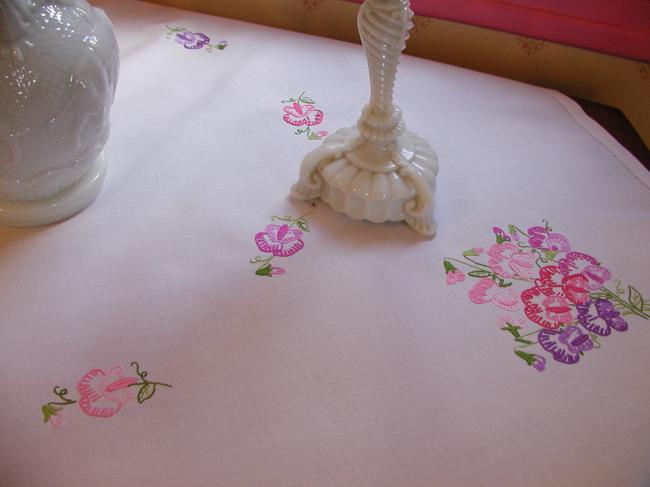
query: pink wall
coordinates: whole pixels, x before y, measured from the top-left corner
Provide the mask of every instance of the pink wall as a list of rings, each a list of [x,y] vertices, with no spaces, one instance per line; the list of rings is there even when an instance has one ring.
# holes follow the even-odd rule
[[[581,47],[620,56],[633,58],[650,62],[650,0],[411,0],[411,7],[417,14],[471,24]]]

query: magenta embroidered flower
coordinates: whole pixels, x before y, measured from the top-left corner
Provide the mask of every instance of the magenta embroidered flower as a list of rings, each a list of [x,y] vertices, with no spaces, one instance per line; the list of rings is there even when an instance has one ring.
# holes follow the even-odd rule
[[[530,245],[536,248],[544,250],[549,250],[555,252],[569,252],[571,249],[568,239],[562,235],[557,233],[551,233],[544,227],[536,226],[528,229],[529,238],[528,240]]]
[[[323,118],[323,112],[315,108],[315,106],[311,104],[301,104],[296,101],[292,103],[292,105],[283,107],[283,111],[285,112],[283,119],[288,123],[295,126],[301,126],[303,125],[312,126],[320,124]]]
[[[516,277],[526,279],[530,279],[535,277],[537,273],[536,261],[538,257],[535,253],[531,252],[523,251],[516,245],[508,242],[498,244],[494,244],[488,251],[489,258],[488,265],[493,272],[502,277]]]
[[[587,288],[588,279],[581,274],[567,275],[563,275],[558,266],[547,266],[539,270],[539,279],[534,280],[537,288],[543,293],[549,296],[555,294],[562,294],[570,301],[575,304],[581,304],[589,301],[589,292]]]
[[[451,271],[446,274],[446,281],[448,285],[452,285],[456,284],[465,280],[465,274],[461,271],[457,269],[452,271]]]
[[[519,302],[517,294],[514,290],[509,287],[499,287],[496,282],[491,279],[486,277],[479,280],[475,286],[467,293],[471,301],[477,304],[483,304],[491,302],[497,306],[508,311],[516,311],[519,307]]]
[[[111,417],[121,410],[120,409],[134,398],[135,392],[133,388],[129,388],[130,385],[138,383],[138,379],[134,377],[124,377],[123,370],[121,367],[117,366],[106,372],[100,369],[94,369],[88,372],[77,384],[77,390],[80,396],[79,401],[79,405],[82,411],[89,416],[102,417]]]
[[[538,333],[538,342],[542,348],[552,354],[554,359],[559,362],[567,364],[573,364],[578,362],[582,353],[593,349],[594,345],[589,335],[576,325],[567,327],[563,330],[543,330]]]
[[[607,336],[611,334],[611,330],[614,329],[620,332],[625,332],[628,328],[628,324],[622,317],[619,312],[610,301],[606,299],[599,298],[576,307],[578,314],[578,320],[584,328],[600,336]]]
[[[302,240],[303,232],[297,229],[291,229],[288,224],[277,225],[275,224],[266,225],[265,231],[257,233],[255,237],[255,241],[260,251],[266,253],[270,253],[274,256],[281,257],[288,257],[293,255],[299,251],[305,246]]]
[[[524,311],[526,315],[530,320],[546,329],[556,329],[565,324],[572,323],[574,319],[570,305],[563,293],[559,293],[545,294],[539,287],[534,287],[526,290],[521,293],[521,299],[525,306]]]
[[[564,275],[577,274],[582,274],[588,281],[586,288],[590,291],[594,291],[601,288],[612,276],[609,270],[600,266],[595,258],[586,254],[578,252],[569,252],[566,257],[560,260],[559,265],[560,270]]]
[[[175,42],[182,45],[187,49],[200,49],[209,44],[210,41],[209,37],[204,34],[200,33],[195,33],[187,30],[180,32],[176,33]]]

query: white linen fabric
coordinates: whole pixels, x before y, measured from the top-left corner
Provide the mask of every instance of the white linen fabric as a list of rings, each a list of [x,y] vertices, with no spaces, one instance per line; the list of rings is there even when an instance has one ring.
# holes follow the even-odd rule
[[[405,55],[399,67],[396,96],[408,127],[430,142],[441,158],[435,209],[439,235],[427,241],[403,224],[378,225],[350,220],[321,203],[315,206],[287,199],[303,156],[319,144],[282,119],[302,92],[325,117],[309,133],[354,125],[368,96],[367,66],[360,46],[133,1],[97,0],[113,21],[121,51],[121,69],[108,147],[109,171],[104,191],[90,207],[65,222],[42,228],[0,230],[0,486],[48,486],[338,486],[646,486],[650,484],[650,323],[641,312],[625,316],[629,329],[600,338],[593,333],[577,364],[562,364],[539,346],[528,348],[547,360],[542,373],[513,353],[513,336],[495,322],[506,313],[509,286],[490,298],[462,266],[466,281],[448,286],[442,260],[481,245],[480,260],[496,242],[492,226],[544,227],[543,218],[577,250],[596,257],[623,289],[620,300],[640,304],[628,286],[649,297],[650,185],[647,171],[566,97],[547,90]],[[290,256],[273,258],[271,277],[254,274],[259,265],[249,263],[270,240],[262,231],[287,232],[272,216],[306,215],[310,231],[291,235],[305,245]],[[177,37],[185,30],[206,35],[214,46],[223,38],[229,46],[209,52],[201,36]],[[155,388],[137,376],[133,360],[148,372],[147,381],[165,383]],[[51,391],[57,385],[68,390],[69,405]],[[560,349],[559,334],[546,337]],[[519,319],[528,319],[518,301]]]

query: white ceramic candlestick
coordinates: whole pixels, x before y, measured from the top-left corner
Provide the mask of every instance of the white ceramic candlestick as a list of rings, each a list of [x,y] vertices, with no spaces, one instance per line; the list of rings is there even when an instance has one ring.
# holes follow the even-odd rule
[[[84,0],[0,0],[0,224],[15,226],[35,226],[53,222],[70,216],[87,206],[100,192],[107,166],[102,151],[109,135],[109,116],[118,76],[119,52],[110,21],[101,10],[94,8]]]
[[[364,219],[378,223],[389,221],[406,221],[413,229],[426,236],[433,237],[436,231],[436,224],[433,218],[433,199],[438,168],[437,156],[429,144],[414,133],[406,130],[400,109],[393,104],[393,92],[398,61],[413,23],[408,0],[366,0],[359,10],[358,28],[368,62],[371,88],[370,102],[364,107],[356,127],[343,128],[326,138],[321,146],[308,154],[302,162],[299,180],[291,189],[292,196],[302,200],[311,200],[319,197],[337,211],[342,212],[354,219]]]

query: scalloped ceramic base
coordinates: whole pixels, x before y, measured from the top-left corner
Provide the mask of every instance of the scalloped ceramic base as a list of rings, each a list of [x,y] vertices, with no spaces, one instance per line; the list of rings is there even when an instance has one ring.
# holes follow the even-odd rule
[[[0,225],[16,227],[29,227],[50,224],[67,218],[79,212],[89,205],[101,192],[107,169],[107,165],[103,152],[94,162],[87,173],[77,182],[65,190],[49,198],[28,202],[12,202],[0,200]]]
[[[433,218],[433,197],[438,169],[437,156],[429,144],[413,132],[407,131],[398,138],[394,148],[382,150],[362,138],[356,126],[339,130],[325,140],[322,146],[307,154],[302,163],[299,181],[292,187],[291,194],[298,199],[309,200],[319,197],[337,211],[357,220],[364,219],[374,223],[405,221],[418,232],[432,238],[436,231],[436,224]]]

